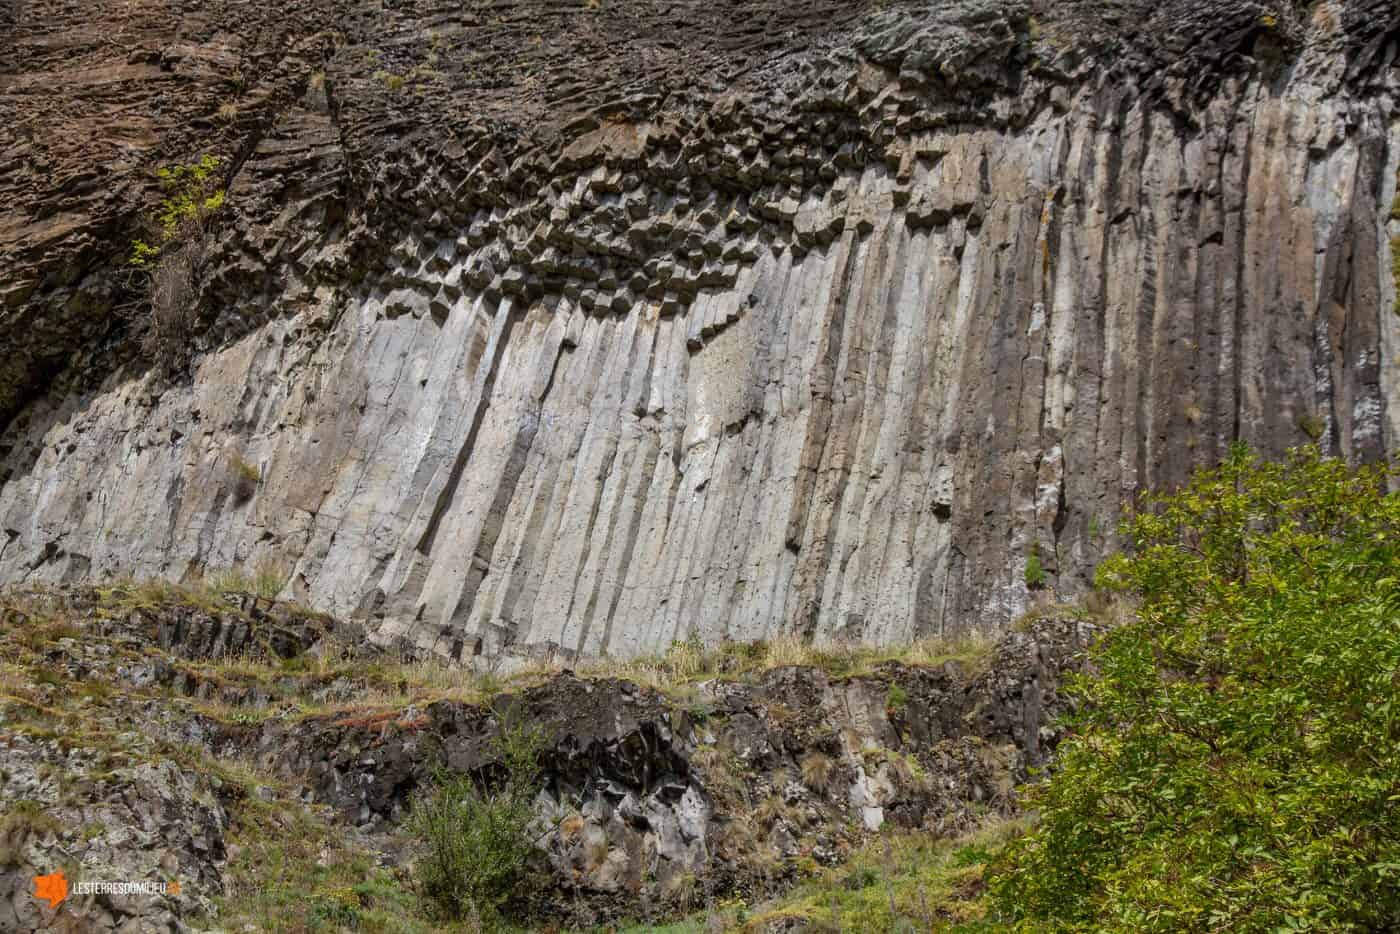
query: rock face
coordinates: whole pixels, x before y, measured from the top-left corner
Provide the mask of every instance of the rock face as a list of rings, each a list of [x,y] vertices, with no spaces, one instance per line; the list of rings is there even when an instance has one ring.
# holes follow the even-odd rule
[[[1310,440],[1354,459],[1377,458],[1400,442],[1392,209],[1400,166],[1400,14],[1389,0],[1290,3],[1142,2],[775,3],[498,4],[479,13],[432,2],[381,9],[327,1],[268,30],[219,4],[134,34],[129,66],[107,62],[77,91],[12,74],[2,84],[4,106],[43,127],[45,95],[73,92],[90,108],[114,87],[151,112],[150,139],[95,174],[129,181],[130,194],[57,175],[17,177],[17,204],[0,229],[5,300],[0,580],[75,580],[119,574],[179,578],[233,565],[279,564],[291,575],[285,593],[395,639],[485,665],[525,654],[635,655],[693,636],[708,642],[777,636],[888,641],[1007,623],[1033,601],[1032,557],[1060,597],[1083,591],[1123,505],[1144,489],[1174,485],[1239,439],[1273,452]],[[202,145],[230,155],[229,208],[203,299],[203,335],[188,371],[167,380],[131,355],[140,316],[110,324],[125,287],[115,269],[139,201],[137,168],[196,155]],[[59,28],[20,36],[20,68],[37,69],[57,40],[100,58],[96,37]],[[188,113],[228,92],[239,115],[192,138]],[[220,91],[236,68],[252,87]]]
[[[457,772],[489,774],[497,756],[493,744],[505,722],[540,724],[545,732],[545,786],[537,798],[541,842],[560,888],[548,896],[577,923],[695,909],[699,892],[765,891],[791,878],[801,857],[834,866],[868,832],[890,823],[943,836],[966,832],[988,813],[1013,813],[1012,788],[1059,738],[1059,681],[1097,630],[1084,621],[1050,619],[1004,638],[987,673],[970,676],[953,664],[936,671],[890,663],[871,675],[837,678],[815,667],[778,668],[752,682],[705,681],[688,704],[624,680],[577,678],[566,672],[542,685],[480,706],[447,701],[371,717],[339,716],[295,724],[271,721],[255,729],[231,730],[213,745],[217,754],[247,754],[258,767],[297,782],[364,834],[391,829],[403,819],[412,795],[440,767]],[[676,903],[683,885],[695,888],[689,905]]]
[[[1095,624],[1046,616],[1002,637],[987,658],[921,666],[891,661],[869,668],[784,666],[651,687],[612,677],[549,671],[480,699],[388,690],[385,682],[415,674],[365,644],[358,628],[267,600],[198,598],[154,587],[119,586],[107,592],[78,587],[0,592],[0,641],[11,686],[0,702],[9,729],[0,739],[0,933],[72,922],[74,930],[182,931],[216,926],[217,898],[240,884],[234,831],[254,811],[279,813],[286,828],[304,807],[323,811],[334,836],[405,866],[422,853],[423,842],[403,833],[410,805],[440,769],[494,780],[503,725],[527,723],[540,729],[543,783],[535,802],[542,862],[552,884],[539,887],[533,908],[585,928],[606,920],[683,914],[728,895],[763,896],[821,865],[834,866],[885,824],[952,836],[1014,812],[1013,785],[1044,761],[1061,735],[1062,675],[1080,667]],[[158,896],[76,895],[60,920],[33,897],[33,876],[62,866],[73,880],[176,880],[182,887]]]

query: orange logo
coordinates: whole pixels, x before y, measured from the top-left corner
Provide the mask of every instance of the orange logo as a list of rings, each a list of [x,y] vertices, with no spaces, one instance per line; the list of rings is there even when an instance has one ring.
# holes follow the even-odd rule
[[[181,890],[181,886],[178,880],[170,880],[167,884],[166,894],[172,896],[178,896]]]
[[[51,874],[37,876],[33,879],[35,888],[34,895],[36,899],[47,900],[52,908],[57,908],[66,898],[68,894],[68,883],[61,870]]]

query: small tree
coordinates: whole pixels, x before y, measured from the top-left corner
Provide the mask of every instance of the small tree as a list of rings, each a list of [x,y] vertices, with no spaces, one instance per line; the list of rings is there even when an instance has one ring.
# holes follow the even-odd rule
[[[150,222],[151,238],[134,240],[130,264],[150,277],[151,316],[142,337],[142,347],[148,356],[166,365],[174,362],[189,347],[208,245],[208,229],[212,218],[225,204],[225,194],[217,176],[223,160],[207,154],[196,163],[163,167],[156,172],[166,195]]]
[[[483,776],[438,772],[430,789],[416,801],[407,824],[426,843],[427,851],[414,868],[419,890],[440,916],[456,920],[474,918],[491,927],[499,920],[501,908],[516,894],[520,881],[527,872],[535,843],[533,802],[541,781],[540,753],[544,739],[538,727],[517,724],[504,726],[495,744],[504,778],[492,784]]]
[[[1122,529],[1135,553],[1110,559],[1099,571],[1101,585],[1138,594],[1139,618],[1107,634],[1094,653],[1097,671],[1073,684],[1083,705],[1048,781],[1028,789],[1029,805],[1041,814],[1037,828],[1012,845],[991,883],[998,911],[1027,930],[1238,931],[1363,931],[1400,929],[1400,497],[1385,492],[1392,467],[1353,469],[1310,448],[1293,452],[1283,464],[1261,464],[1246,448],[1236,447],[1221,468],[1201,474],[1183,491],[1154,499]]]

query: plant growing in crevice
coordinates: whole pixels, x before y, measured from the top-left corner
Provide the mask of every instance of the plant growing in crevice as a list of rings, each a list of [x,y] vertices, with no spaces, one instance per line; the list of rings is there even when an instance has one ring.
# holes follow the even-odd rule
[[[30,837],[56,832],[60,826],[58,821],[50,815],[48,808],[34,800],[20,799],[7,806],[6,813],[0,819],[0,866],[18,866],[24,862],[24,848]]]
[[[374,73],[375,79],[379,81],[389,90],[395,92],[402,90],[408,80],[407,76],[390,72],[382,69]]]
[[[1304,415],[1299,417],[1298,424],[1299,429],[1313,441],[1319,441],[1325,432],[1326,424],[1323,419],[1315,415]]]
[[[234,455],[229,458],[228,465],[233,484],[233,491],[235,502],[241,504],[251,499],[261,481],[261,472],[258,467],[238,455]]]
[[[908,693],[906,689],[896,682],[891,682],[887,690],[886,699],[887,712],[896,713],[902,710],[908,703]]]
[[[204,581],[204,585],[211,592],[221,597],[233,594],[252,594],[269,599],[275,599],[284,588],[290,576],[285,566],[276,560],[262,560],[256,565],[251,576],[244,569],[233,567],[214,573]]]
[[[818,794],[825,794],[833,782],[837,768],[835,762],[822,752],[814,751],[803,758],[800,763],[801,773],[803,784]]]
[[[1393,309],[1395,314],[1400,315],[1400,237],[1391,237],[1392,272],[1395,294]]]
[[[1031,589],[1038,589],[1045,586],[1047,578],[1039,556],[1038,545],[1033,543],[1025,561],[1024,577],[1027,587]]]
[[[142,335],[142,348],[148,357],[165,366],[172,366],[187,350],[193,336],[193,327],[209,244],[209,230],[216,215],[224,207],[226,196],[220,172],[223,162],[219,157],[207,154],[194,163],[165,166],[156,172],[166,196],[148,220],[148,234],[133,241],[129,265],[149,281],[150,315]]]

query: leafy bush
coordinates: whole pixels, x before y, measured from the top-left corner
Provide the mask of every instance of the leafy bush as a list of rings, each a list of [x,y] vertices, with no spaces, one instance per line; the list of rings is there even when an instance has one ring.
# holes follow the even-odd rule
[[[223,160],[207,154],[196,163],[163,167],[156,172],[166,195],[150,222],[150,239],[135,239],[129,263],[150,277],[151,314],[142,341],[143,350],[154,359],[167,365],[174,362],[189,346],[208,245],[208,226],[226,201],[218,174]]]
[[[1300,430],[1315,442],[1320,440],[1326,429],[1326,424],[1324,420],[1318,416],[1314,415],[1304,415],[1299,417],[1298,424]]]
[[[1395,297],[1393,308],[1394,313],[1400,316],[1400,237],[1392,237],[1390,241],[1392,260],[1392,275],[1395,291]],[[1399,195],[1396,202],[1400,202]]]
[[[218,184],[218,172],[222,165],[222,159],[206,153],[198,162],[182,165],[173,165],[160,168],[156,174],[166,195],[152,219],[154,228],[154,245],[143,238],[134,241],[130,263],[143,268],[158,259],[163,247],[180,237],[182,225],[190,221],[202,222],[224,206],[226,193]]]
[[[1101,566],[1100,583],[1141,597],[1139,618],[1109,633],[1094,651],[1098,674],[1074,683],[1082,705],[1050,779],[1027,793],[1041,817],[1035,830],[1011,845],[992,882],[997,909],[1029,930],[1230,931],[1393,930],[1400,926],[1400,601],[1400,495],[1384,493],[1393,467],[1353,469],[1310,448],[1294,451],[1283,464],[1261,464],[1245,447],[1235,447],[1222,467],[1202,474],[1180,493],[1155,498],[1122,529],[1136,549]]]
[[[538,728],[520,724],[504,727],[496,743],[504,779],[493,785],[483,777],[439,772],[430,791],[416,801],[407,825],[426,843],[427,851],[413,869],[417,887],[437,914],[452,919],[475,919],[490,926],[499,920],[501,908],[514,896],[528,870],[535,843],[533,801],[541,780],[540,754],[542,735]]]

